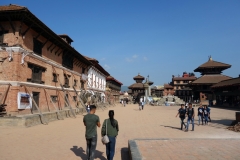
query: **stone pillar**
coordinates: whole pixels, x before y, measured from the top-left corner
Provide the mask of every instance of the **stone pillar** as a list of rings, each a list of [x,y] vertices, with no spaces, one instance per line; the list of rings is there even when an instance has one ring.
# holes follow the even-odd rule
[[[145,97],[148,97],[148,90],[149,89],[145,88]]]
[[[149,85],[148,90],[148,95],[151,96],[151,87]]]

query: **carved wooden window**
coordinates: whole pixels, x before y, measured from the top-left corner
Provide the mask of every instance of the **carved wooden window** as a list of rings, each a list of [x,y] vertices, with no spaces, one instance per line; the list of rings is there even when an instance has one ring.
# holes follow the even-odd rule
[[[77,96],[73,96],[73,99],[76,103],[77,100]]]
[[[64,74],[64,85],[62,85],[66,88],[67,88],[71,87],[69,85],[69,77],[71,76]]]
[[[78,82],[75,78],[74,80],[74,86],[77,86],[77,82]]]
[[[35,39],[33,39],[33,49],[34,53],[40,55],[41,56],[42,55],[42,51],[43,43],[42,43],[39,41]]]
[[[85,82],[81,81],[81,89],[84,89],[84,83]]]
[[[56,98],[59,98],[55,95],[51,95],[51,99],[53,103],[56,103],[58,99]]]
[[[53,74],[53,80],[51,81],[56,82],[58,82],[57,77],[58,75],[54,73]]]
[[[31,68],[32,72],[32,75],[30,79],[27,79],[28,82],[37,83],[43,84],[44,82],[42,80],[42,72],[45,72],[46,70],[47,69],[40,66],[29,63],[28,62],[28,67]]]
[[[66,67],[70,69],[73,69],[73,58],[70,54],[69,56],[70,53],[66,54],[65,52],[63,55],[62,53],[62,64],[65,68]]]
[[[84,74],[86,69],[83,67],[82,70],[83,75]]]

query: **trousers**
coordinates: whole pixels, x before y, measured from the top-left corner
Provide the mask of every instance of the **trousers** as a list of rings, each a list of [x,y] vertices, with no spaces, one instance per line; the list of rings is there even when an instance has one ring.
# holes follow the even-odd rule
[[[89,139],[86,139],[87,145],[86,154],[87,152],[87,160],[94,160],[94,154],[96,149],[97,143],[97,134],[96,136]]]
[[[106,144],[106,151],[107,159],[109,160],[113,160],[113,159],[115,152],[116,137],[114,137],[108,136],[109,140],[109,143]]]

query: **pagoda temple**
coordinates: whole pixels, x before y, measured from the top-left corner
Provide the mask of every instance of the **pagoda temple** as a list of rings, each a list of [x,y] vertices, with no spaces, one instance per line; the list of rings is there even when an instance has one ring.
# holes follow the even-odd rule
[[[145,85],[145,87],[143,82],[145,79],[145,77],[144,77],[139,74],[136,76],[132,78],[137,82],[133,84],[128,87],[131,91],[131,93],[133,97],[135,100],[135,102],[138,102],[141,96],[145,96],[145,88],[146,84]],[[145,83],[146,83],[148,83],[149,87],[148,92],[149,97],[151,94],[150,86],[154,83],[148,80],[150,79],[148,78]]]
[[[193,89],[194,93],[193,98],[194,100],[198,100],[202,101],[209,100],[210,102],[216,99],[211,89],[211,86],[221,81],[231,79],[231,77],[227,76],[221,74],[223,70],[227,69],[231,67],[231,65],[220,62],[214,61],[211,56],[210,56],[208,61],[200,66],[193,71],[196,72],[200,72],[202,76],[198,78],[194,81],[191,83],[189,83],[189,86]]]

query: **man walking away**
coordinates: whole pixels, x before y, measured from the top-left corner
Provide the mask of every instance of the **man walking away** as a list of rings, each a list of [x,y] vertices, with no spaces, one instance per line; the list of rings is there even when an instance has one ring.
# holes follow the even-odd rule
[[[143,97],[142,100],[142,110],[143,110],[145,103],[145,97]]]
[[[194,119],[195,113],[194,112],[194,108],[192,108],[192,103],[190,103],[188,104],[189,108],[188,108],[186,113],[188,117],[187,120],[187,124],[186,133],[188,131],[190,122],[191,120],[192,126],[192,131],[194,131]]]
[[[209,114],[206,104],[204,107],[204,113],[205,125],[207,124],[208,126],[208,120]]]
[[[141,97],[139,101],[139,110],[141,111],[142,110],[142,106],[143,98]]]
[[[186,113],[186,111],[184,107],[184,104],[181,104],[181,108],[179,109],[177,115],[176,116],[177,118],[178,114],[181,121],[181,131],[183,127],[183,124],[186,129],[186,126],[184,122],[185,117]]]
[[[90,105],[90,113],[84,116],[83,120],[84,124],[86,127],[85,138],[86,136],[87,147],[86,151],[87,155],[87,160],[93,160],[94,158],[94,153],[96,149],[97,143],[97,126],[99,127],[101,126],[99,117],[96,115],[95,114],[96,110],[96,106],[94,105]]]
[[[200,119],[202,122],[202,126],[203,124],[203,110],[204,110],[201,103],[200,102],[200,107],[198,109],[198,125],[200,125]]]

